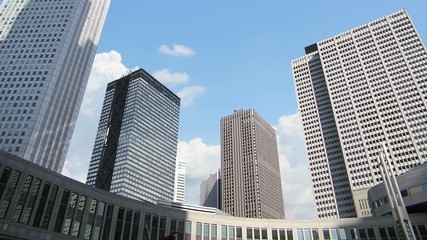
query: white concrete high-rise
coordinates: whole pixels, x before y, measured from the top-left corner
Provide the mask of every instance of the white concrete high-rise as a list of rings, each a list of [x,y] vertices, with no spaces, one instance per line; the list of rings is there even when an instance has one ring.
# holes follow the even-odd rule
[[[66,155],[89,75],[102,29],[109,5],[110,0],[51,0],[47,1],[27,0],[4,0],[0,6],[0,149],[4,150],[57,172],[61,172],[64,164]]]
[[[174,194],[174,196],[173,201],[176,202],[183,203],[185,199],[185,188],[186,168],[186,163],[184,160],[177,158],[175,174]]]
[[[377,163],[383,144],[387,146],[395,173],[400,174],[427,160],[427,51],[406,11],[402,10],[312,45],[306,48],[306,55],[292,61],[292,66],[300,112],[302,117],[317,210],[318,218],[362,217],[371,215],[367,197],[367,190],[382,181],[379,167]]]
[[[173,202],[174,190],[180,106],[180,98],[142,69],[140,69],[108,84],[102,109],[97,133],[87,178],[87,184],[120,195],[131,198],[155,203],[160,199]]]
[[[232,114],[221,118],[221,194],[221,198],[222,211],[232,215],[240,217],[281,219],[285,218],[281,181],[276,132],[256,111],[252,109],[246,110],[237,110]]]

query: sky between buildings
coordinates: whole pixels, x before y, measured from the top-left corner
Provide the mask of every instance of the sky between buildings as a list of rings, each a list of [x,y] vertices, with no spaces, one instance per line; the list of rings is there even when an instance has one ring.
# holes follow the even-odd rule
[[[71,144],[63,173],[80,181],[85,182],[105,91],[106,84],[128,73],[129,69],[144,68],[181,98],[181,109],[178,151],[178,157],[187,161],[187,178],[185,203],[199,204],[199,183],[220,167],[220,118],[231,113],[236,109],[253,108],[277,130],[286,217],[290,219],[315,219],[314,200],[303,136],[301,120],[298,112],[290,61],[304,54],[304,47],[405,8],[408,12],[424,43],[427,38],[427,1],[366,1],[251,1],[233,0],[201,1],[197,0],[179,1],[130,0],[124,1],[112,0]]]

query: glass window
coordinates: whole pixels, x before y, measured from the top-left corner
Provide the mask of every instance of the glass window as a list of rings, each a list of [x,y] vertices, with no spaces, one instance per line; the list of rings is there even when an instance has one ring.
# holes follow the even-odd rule
[[[356,228],[350,228],[350,233],[351,239],[358,240],[359,238],[360,240],[359,235],[357,231]]]
[[[379,227],[379,231],[381,240],[388,240],[388,238],[385,227],[384,226],[380,226],[382,227]]]
[[[279,239],[282,240],[286,240],[286,230],[284,229],[279,229]]]
[[[211,240],[216,240],[217,238],[217,225],[215,224],[211,224]]]
[[[24,183],[21,189],[21,192],[16,205],[14,213],[12,217],[12,221],[17,223],[20,217],[25,203],[29,193],[31,182],[32,184],[33,177],[31,176],[27,176],[24,181]]]
[[[226,240],[227,238],[227,227],[226,225],[222,225],[221,228],[221,236],[222,240]]]
[[[50,222],[51,217],[53,212],[53,208],[54,208],[57,195],[59,187],[57,185],[53,185],[53,186],[49,195],[46,208],[44,215],[42,219],[41,226],[39,226],[43,229],[48,229],[48,226]]]
[[[231,240],[235,239],[235,227],[233,226],[229,226],[229,240]],[[240,227],[236,227],[237,231],[236,236],[239,240],[240,239],[242,238],[242,228]]]
[[[312,234],[313,240],[319,240],[319,236],[318,229],[312,229]]]
[[[331,239],[334,240],[338,240],[338,236],[337,231],[336,229],[330,229],[331,235]]]
[[[420,239],[427,239],[427,230],[425,226],[420,224],[421,225],[417,225],[419,232],[420,236],[421,234]],[[414,229],[415,231],[415,228]]]
[[[154,240],[152,239],[157,239],[158,225],[159,221],[159,217],[156,215],[152,215],[152,221],[151,225],[152,224],[150,232],[151,234],[151,239]],[[126,237],[125,239],[127,239]]]
[[[70,191],[66,189],[63,192],[59,208],[54,229],[55,232],[60,232],[61,230],[62,224],[64,220],[67,206],[69,195],[70,197]]]
[[[205,240],[208,240],[209,238],[209,225],[208,223],[204,223],[203,226],[203,236]]]
[[[76,214],[72,229],[71,234],[71,236],[75,237],[79,237],[78,236],[80,230],[80,227],[82,220],[83,215],[86,201],[86,196],[82,195],[79,197],[78,206],[77,204]]]
[[[361,240],[366,240],[367,238],[367,236],[364,228],[362,227],[358,228],[358,230],[359,236]]]
[[[297,240],[304,240],[303,231],[302,229],[297,229]]]
[[[72,192],[71,195],[70,200],[69,198],[68,208],[66,212],[66,216],[62,229],[61,233],[65,235],[69,235],[73,218],[74,218],[75,210],[77,203],[78,194],[74,192]]]
[[[278,237],[279,233],[278,235],[278,229],[274,228],[272,228],[272,240],[279,240]]]
[[[8,210],[10,202],[11,201],[16,189],[17,182],[19,181],[20,173],[20,172],[13,170],[9,180],[9,185],[7,189],[4,194],[3,200],[0,203],[0,219],[4,219]]]
[[[5,190],[7,182],[10,176],[12,170],[9,168],[5,168],[0,178],[0,199],[1,199]]]
[[[135,211],[133,218],[132,229],[131,240],[137,240],[139,228],[139,225],[141,214],[139,211]]]
[[[331,240],[331,238],[330,234],[329,229],[325,228],[323,230],[322,228],[323,235],[325,240]]]
[[[376,239],[374,231],[375,230],[371,227],[367,227],[367,231],[368,237],[370,240],[372,240]]]
[[[173,233],[177,231],[177,219],[171,219],[170,233]]]
[[[196,224],[196,236],[200,236],[201,238],[202,234],[202,223],[198,222]]]
[[[190,221],[185,221],[185,237],[184,235],[185,240],[190,240],[191,238],[192,222]]]
[[[178,233],[177,238],[178,236],[178,240],[183,240],[184,234],[184,220],[178,220],[178,231],[177,231]]]
[[[112,221],[112,217],[114,208],[114,205],[110,204],[109,203],[106,210],[105,219],[105,223],[103,227],[102,239],[104,240],[108,240],[110,238],[109,234],[111,226]]]
[[[261,235],[262,239],[267,239],[267,229],[263,228],[261,230]]]
[[[260,238],[260,230],[261,229],[257,228],[252,229],[254,230],[254,239],[259,240]]]
[[[344,228],[339,228],[338,230],[339,238],[342,240],[347,240],[347,237],[346,232]]]
[[[27,202],[24,210],[23,215],[20,221],[23,224],[28,224],[30,219],[30,217],[33,213],[33,211],[36,200],[41,184],[41,180],[39,179],[35,179],[31,187],[29,195],[29,198]]]
[[[151,225],[151,214],[147,213],[146,212],[145,216],[143,228],[144,228],[143,234],[143,238],[144,240],[148,240],[150,239],[149,237]],[[175,219],[172,219],[171,222],[171,230],[173,226],[172,224],[172,221]],[[175,225],[176,227],[176,224]]]
[[[251,227],[247,227],[246,230],[247,239],[253,239],[253,235],[252,231],[253,231]]]
[[[304,229],[304,239],[307,240],[311,240],[311,233],[310,229]]]
[[[126,209],[125,219],[124,223],[123,238],[124,239],[129,239],[130,237],[131,231],[131,227],[132,217],[133,211],[130,209]]]
[[[393,226],[388,226],[387,229],[389,236],[391,240],[397,240],[397,236],[395,230]]]
[[[115,230],[114,239],[121,239],[121,233],[123,232],[122,227],[123,227],[124,217],[125,209],[123,207],[119,207],[118,214],[116,221],[116,226]]]
[[[401,189],[401,193],[402,197],[404,197],[408,196],[408,190],[406,189],[402,190]]]
[[[293,233],[292,229],[288,229],[286,230],[287,234],[286,232],[287,236],[287,239],[290,240],[294,240]]]
[[[166,234],[166,217],[162,216],[160,217],[159,232],[159,236],[165,236]]]

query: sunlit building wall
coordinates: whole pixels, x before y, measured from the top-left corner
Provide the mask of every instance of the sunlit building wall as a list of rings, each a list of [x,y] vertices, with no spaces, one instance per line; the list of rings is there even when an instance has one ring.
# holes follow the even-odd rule
[[[175,177],[174,192],[174,202],[178,202],[183,203],[185,199],[185,188],[186,168],[186,163],[183,159],[177,158],[176,167]]]
[[[334,218],[358,216],[363,217],[372,215],[366,193],[368,189],[382,181],[380,171],[377,163],[380,153],[385,145],[396,174],[400,175],[415,166],[426,161],[427,149],[426,140],[427,130],[427,52],[406,10],[402,10],[312,45],[306,48],[306,55],[292,61],[292,66],[300,112],[302,116],[306,144],[308,153],[318,217],[323,218]]]
[[[20,0],[21,1],[4,0],[0,6],[0,149],[11,153],[50,169],[58,172],[62,171],[75,123],[80,107],[110,1],[106,0],[92,0],[80,1],[76,0],[48,1]]]
[[[276,134],[275,130],[253,109],[247,110],[235,110],[233,114],[221,118],[221,190],[222,198],[221,202],[223,211],[234,216],[253,218],[285,218],[281,181]]]

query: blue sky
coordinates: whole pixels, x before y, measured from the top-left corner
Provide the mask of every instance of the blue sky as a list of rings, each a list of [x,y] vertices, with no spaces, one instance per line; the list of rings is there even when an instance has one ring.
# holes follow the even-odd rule
[[[292,219],[315,218],[313,199],[307,161],[290,64],[291,60],[304,55],[304,47],[404,8],[408,11],[423,41],[427,40],[427,1],[250,1],[195,1],[140,1],[135,0],[119,1],[112,0],[107,16],[91,75],[63,173],[81,181],[85,181],[106,84],[125,74],[130,69],[141,67],[151,73],[182,98],[179,135],[178,157],[187,161],[186,203],[197,204],[199,199],[199,184],[219,167],[220,118],[230,114],[236,109],[254,108],[261,116],[277,129],[286,215]]]

